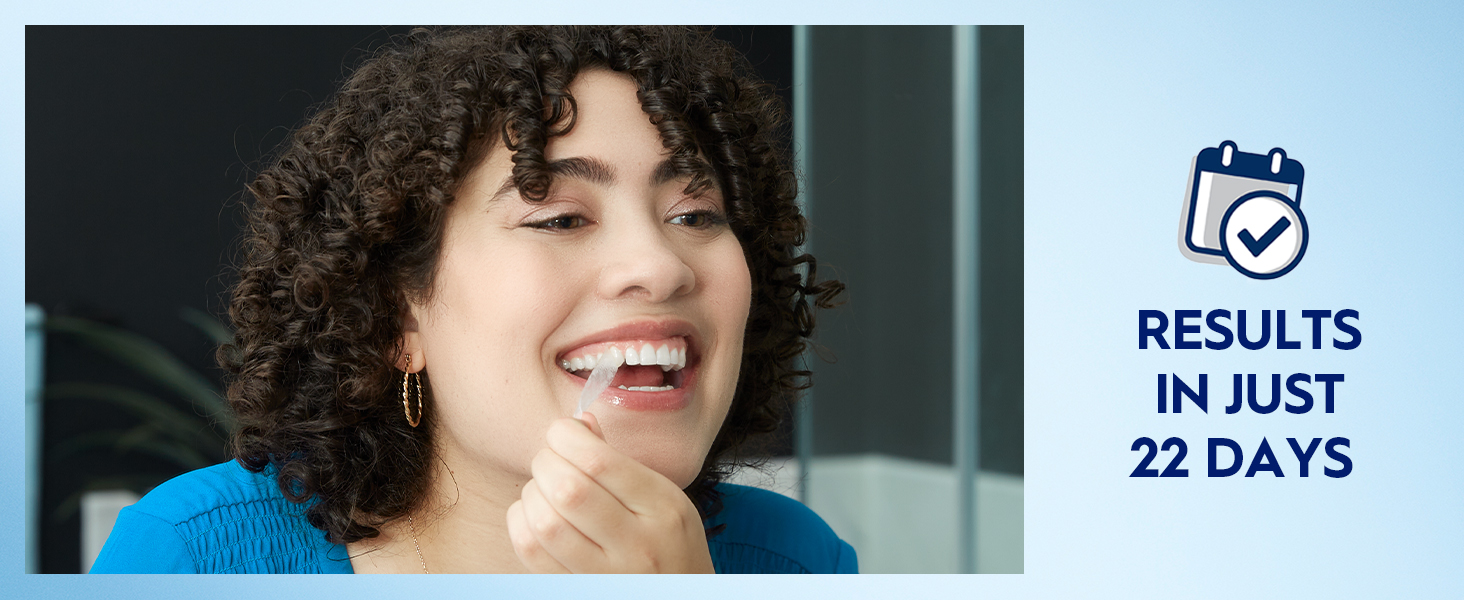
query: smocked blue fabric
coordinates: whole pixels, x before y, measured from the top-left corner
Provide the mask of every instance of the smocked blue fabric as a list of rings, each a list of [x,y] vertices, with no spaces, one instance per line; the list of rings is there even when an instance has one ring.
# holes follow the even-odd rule
[[[353,573],[345,547],[327,542],[324,533],[310,525],[304,515],[304,506],[287,501],[271,477],[247,471],[233,461],[184,474],[157,487],[136,504],[121,511],[112,532],[92,568],[91,573]],[[724,531],[708,542],[717,573],[857,573],[857,555],[815,513],[795,500],[760,489],[722,483],[724,509],[709,524],[726,524]]]

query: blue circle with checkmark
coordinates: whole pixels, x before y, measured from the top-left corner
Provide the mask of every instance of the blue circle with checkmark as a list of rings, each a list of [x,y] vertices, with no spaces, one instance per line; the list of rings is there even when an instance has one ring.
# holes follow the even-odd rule
[[[1303,258],[1308,243],[1309,229],[1298,204],[1283,194],[1268,190],[1257,190],[1241,196],[1227,209],[1220,223],[1220,242],[1222,251],[1228,263],[1241,273],[1256,279],[1274,279],[1291,271]]]

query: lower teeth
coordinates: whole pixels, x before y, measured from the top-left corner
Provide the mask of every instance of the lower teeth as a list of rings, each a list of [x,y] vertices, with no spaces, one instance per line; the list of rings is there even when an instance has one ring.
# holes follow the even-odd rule
[[[618,386],[618,388],[623,390],[630,391],[655,392],[669,391],[676,388],[672,385],[660,386],[632,386],[628,387],[623,385]]]

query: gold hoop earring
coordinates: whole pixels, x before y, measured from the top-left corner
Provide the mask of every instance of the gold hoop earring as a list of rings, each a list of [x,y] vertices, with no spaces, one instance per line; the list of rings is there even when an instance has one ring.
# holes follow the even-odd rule
[[[422,400],[422,393],[419,374],[410,372],[412,364],[412,358],[409,353],[406,357],[408,362],[407,369],[404,373],[402,388],[402,399],[405,417],[409,425],[414,428],[419,425],[423,413]],[[414,384],[416,389],[417,403],[417,417],[413,419],[410,403],[409,382]]]

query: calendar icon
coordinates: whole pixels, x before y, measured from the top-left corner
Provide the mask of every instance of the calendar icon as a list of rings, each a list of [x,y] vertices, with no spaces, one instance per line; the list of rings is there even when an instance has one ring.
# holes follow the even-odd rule
[[[1310,232],[1300,207],[1304,170],[1298,161],[1287,158],[1283,149],[1275,148],[1265,154],[1241,153],[1233,141],[1225,141],[1218,146],[1201,150],[1193,161],[1180,220],[1179,247],[1185,257],[1198,262],[1230,265],[1243,274],[1256,279],[1274,279],[1291,271],[1304,256]]]

